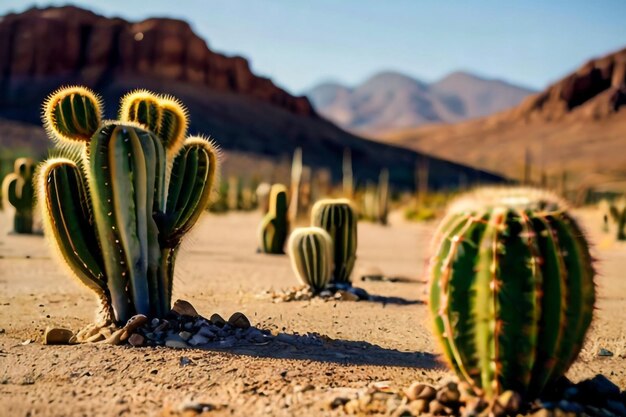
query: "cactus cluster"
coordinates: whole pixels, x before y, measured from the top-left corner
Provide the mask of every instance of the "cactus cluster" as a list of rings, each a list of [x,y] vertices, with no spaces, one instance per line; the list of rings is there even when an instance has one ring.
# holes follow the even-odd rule
[[[333,247],[333,242],[330,236],[324,229],[317,227],[302,227],[294,230],[290,236],[288,244],[292,267],[302,284],[306,285],[312,289],[315,294],[324,289],[330,281],[332,273]]]
[[[389,173],[387,169],[384,169],[380,172],[378,185],[368,184],[363,196],[362,199],[360,214],[363,219],[379,223],[386,226],[388,221],[389,199]]]
[[[14,223],[14,233],[27,234],[32,233],[33,225],[34,196],[33,183],[33,170],[34,164],[32,160],[28,158],[17,158],[14,163],[14,172],[6,176],[3,182],[3,197],[15,208]]]
[[[284,253],[284,246],[289,233],[288,207],[287,190],[285,186],[281,184],[275,184],[271,186],[269,198],[269,209],[262,221],[259,228],[259,248],[261,252],[272,254],[280,254]]]
[[[436,334],[442,345],[445,357],[460,378],[470,383],[476,392],[492,397],[506,390],[513,390],[529,396],[537,394],[547,385],[562,376],[578,355],[592,318],[595,300],[594,271],[588,245],[578,225],[566,211],[564,203],[550,193],[526,188],[479,190],[453,204],[436,233],[434,251],[429,269],[430,287],[430,306]]]
[[[80,281],[96,292],[111,320],[121,324],[137,313],[160,318],[170,310],[175,262],[183,237],[194,225],[207,207],[218,167],[218,152],[213,142],[201,137],[185,137],[187,122],[186,110],[177,100],[145,91],[134,91],[122,99],[119,121],[102,121],[102,104],[92,91],[82,87],[68,87],[53,93],[44,104],[44,124],[50,137],[59,143],[61,157],[49,158],[39,169],[37,179],[38,193],[46,235],[61,258]]]
[[[350,284],[351,280],[351,276],[356,259],[357,241],[357,215],[349,200],[345,199],[325,199],[315,203],[312,209],[311,216],[311,225],[326,230],[330,236],[333,242],[333,262],[332,282]]]

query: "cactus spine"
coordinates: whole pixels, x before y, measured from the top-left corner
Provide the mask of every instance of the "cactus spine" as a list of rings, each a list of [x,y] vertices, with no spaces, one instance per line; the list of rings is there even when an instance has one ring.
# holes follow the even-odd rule
[[[66,146],[65,157],[49,159],[40,167],[37,180],[39,198],[42,203],[42,216],[47,237],[75,276],[97,294],[114,321],[122,324],[135,314],[162,317],[170,310],[175,260],[183,237],[193,226],[208,204],[218,164],[216,147],[208,140],[196,137],[184,138],[187,121],[185,109],[172,98],[159,96],[145,91],[138,91],[125,96],[122,101],[120,121],[101,122],[101,103],[94,93],[82,87],[68,87],[53,93],[44,105],[44,123],[50,136]]]
[[[292,268],[302,283],[308,286],[316,293],[324,289],[329,282],[332,274],[333,244],[331,237],[324,229],[317,227],[307,227],[305,228],[298,228],[293,231],[288,242],[289,253],[291,260]]]
[[[286,186],[279,184],[275,184],[271,186],[269,201],[269,210],[262,220],[259,231],[260,250],[264,253],[276,254],[280,254],[284,253],[284,247],[289,231],[287,192]]]
[[[476,391],[491,398],[508,389],[530,396],[538,394],[544,387],[561,376],[577,357],[592,318],[595,299],[594,272],[588,246],[578,225],[565,211],[563,203],[549,193],[526,188],[513,189],[484,189],[459,200],[450,210],[435,235],[435,249],[430,266],[430,308],[436,334],[442,345],[445,356],[459,377],[471,384]]]
[[[3,182],[3,194],[6,200],[15,207],[14,224],[14,232],[22,234],[28,234],[32,233],[33,219],[33,207],[34,193],[32,180],[33,176],[33,161],[28,158],[17,158],[14,164],[14,172],[6,176]]]
[[[327,199],[318,201],[312,208],[311,219],[311,225],[325,229],[331,237],[333,242],[333,265],[332,283],[345,283],[349,284],[351,281],[351,274],[356,260],[357,238],[357,216],[349,200],[345,199]]]

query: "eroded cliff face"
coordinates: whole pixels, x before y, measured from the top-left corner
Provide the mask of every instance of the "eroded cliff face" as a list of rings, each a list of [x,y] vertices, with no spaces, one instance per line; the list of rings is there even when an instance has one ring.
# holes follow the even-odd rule
[[[513,118],[530,119],[558,120],[567,116],[600,118],[609,117],[626,105],[626,48],[601,58],[590,60],[576,71],[550,86],[542,92],[529,97],[517,108],[510,113]]]
[[[107,18],[77,7],[61,7],[44,9],[31,9],[19,14],[10,14],[0,19],[0,86],[7,86],[25,81],[34,82],[50,77],[65,77],[80,80],[91,85],[97,85],[108,78],[128,76],[177,81],[203,86],[217,91],[232,92],[264,101],[299,115],[315,115],[314,111],[307,98],[292,96],[275,85],[269,79],[256,76],[251,72],[247,60],[241,57],[228,57],[211,51],[203,39],[197,36],[186,22],[170,19],[149,19],[135,23],[118,18]]]

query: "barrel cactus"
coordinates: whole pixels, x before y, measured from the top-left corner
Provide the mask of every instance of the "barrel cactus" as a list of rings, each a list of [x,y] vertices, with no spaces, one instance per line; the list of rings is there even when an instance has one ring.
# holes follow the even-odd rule
[[[94,93],[83,87],[62,88],[51,95],[44,105],[43,121],[50,137],[59,144],[59,157],[50,158],[39,167],[37,179],[38,198],[41,203],[42,218],[47,238],[75,277],[95,292],[102,303],[106,321],[122,323],[137,313],[152,317],[163,317],[170,309],[175,260],[183,237],[194,225],[207,206],[218,167],[218,153],[215,145],[209,140],[199,137],[185,137],[187,121],[186,110],[174,99],[139,90],[123,97],[119,121],[102,121],[102,104]]]
[[[304,227],[295,229],[290,236],[288,244],[292,267],[301,282],[311,288],[314,293],[317,293],[324,289],[329,282],[332,274],[333,244],[331,237],[325,230],[318,227]]]
[[[259,230],[259,243],[261,252],[272,254],[280,254],[284,253],[284,247],[289,231],[287,192],[286,186],[280,184],[275,184],[271,186],[269,201],[269,210],[262,220]]]
[[[471,384],[475,391],[489,398],[511,389],[527,396],[537,395],[548,385],[563,375],[579,353],[592,318],[595,299],[594,271],[588,245],[578,225],[567,212],[564,203],[548,192],[526,188],[488,188],[473,192],[454,203],[436,233],[434,251],[429,268],[430,288],[430,306],[435,332],[442,345],[445,357],[460,378]]]
[[[324,199],[315,203],[312,209],[311,218],[311,225],[325,229],[331,237],[333,242],[333,264],[332,283],[350,284],[352,271],[353,271],[356,259],[357,239],[357,214],[348,199]]]
[[[14,223],[14,232],[22,234],[32,234],[33,220],[34,191],[33,188],[33,170],[34,162],[29,158],[17,158],[14,163],[14,172],[6,176],[3,182],[3,194],[10,205],[15,208]]]

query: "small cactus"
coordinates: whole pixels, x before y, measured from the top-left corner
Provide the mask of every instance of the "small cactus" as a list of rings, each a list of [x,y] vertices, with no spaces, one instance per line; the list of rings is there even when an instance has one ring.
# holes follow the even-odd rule
[[[349,284],[356,259],[357,239],[357,215],[349,200],[345,199],[325,199],[315,203],[312,209],[311,218],[311,225],[325,229],[331,237],[333,242],[333,267],[332,282]]]
[[[626,199],[622,198],[611,204],[609,209],[611,219],[616,226],[617,233],[616,238],[621,241],[626,240]]]
[[[33,161],[28,158],[18,158],[14,164],[14,172],[6,176],[3,182],[3,194],[6,200],[15,208],[14,223],[14,233],[27,234],[32,233],[33,223],[33,216],[34,194],[32,178],[33,178]]]
[[[301,282],[311,288],[314,293],[317,293],[324,289],[329,282],[332,274],[333,244],[331,237],[325,230],[318,227],[295,228],[290,237],[288,244],[292,267]]]
[[[453,204],[435,235],[434,253],[429,267],[430,305],[436,335],[441,343],[445,357],[460,378],[470,384],[476,392],[492,398],[507,390],[512,390],[528,396],[538,395],[546,386],[560,378],[577,357],[592,319],[595,299],[594,271],[588,245],[579,227],[566,211],[564,203],[550,193],[527,188],[478,190]]]
[[[270,192],[268,213],[264,216],[259,229],[259,244],[261,252],[272,254],[280,254],[284,253],[284,247],[289,231],[287,192],[286,186],[279,184],[274,184],[271,188]]]
[[[210,141],[199,137],[184,138],[187,122],[186,111],[176,100],[143,91],[132,92],[123,98],[119,121],[101,121],[101,102],[94,93],[83,87],[67,87],[54,92],[44,104],[44,123],[51,138],[63,145],[59,152],[64,156],[49,159],[39,168],[37,181],[38,193],[46,235],[59,256],[79,280],[95,292],[102,303],[108,319],[122,324],[137,313],[162,318],[170,309],[175,260],[183,237],[194,225],[207,206],[217,171],[217,149]]]

